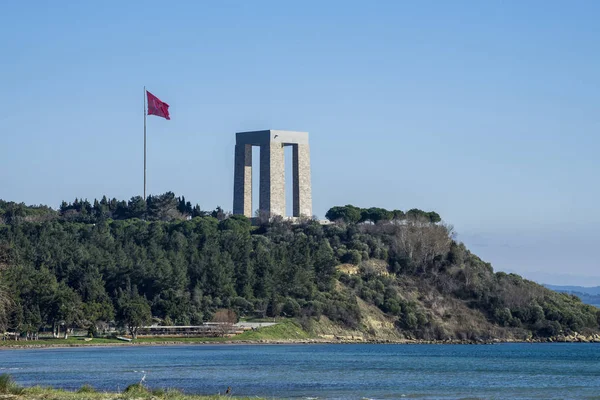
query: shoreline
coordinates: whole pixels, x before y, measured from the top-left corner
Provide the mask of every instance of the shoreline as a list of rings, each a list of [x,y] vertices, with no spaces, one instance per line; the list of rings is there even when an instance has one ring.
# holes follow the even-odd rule
[[[600,344],[600,338],[595,338],[591,340],[567,337],[569,338],[550,338],[525,340],[507,339],[497,339],[476,341],[470,340],[414,340],[409,339],[399,340],[349,340],[311,339],[268,339],[254,340],[194,341],[180,341],[176,340],[162,341],[127,342],[119,343],[84,342],[80,343],[44,343],[36,344],[34,340],[23,344],[13,341],[9,344],[0,344],[0,351],[5,350],[55,349],[66,348],[79,348],[86,347],[93,348],[146,346],[150,347],[161,346],[189,346],[200,345],[204,346],[217,345],[298,345],[327,344],[337,344],[341,345],[354,344],[366,344],[370,345],[383,344],[408,345],[491,345],[496,344],[527,343],[531,344],[538,343],[577,343]]]

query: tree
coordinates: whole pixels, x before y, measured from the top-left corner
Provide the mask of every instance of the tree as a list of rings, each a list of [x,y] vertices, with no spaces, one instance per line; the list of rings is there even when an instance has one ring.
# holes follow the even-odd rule
[[[134,196],[129,200],[128,205],[128,214],[129,218],[140,218],[140,219],[144,218],[147,212],[147,205],[145,201],[142,196]]]
[[[422,210],[414,208],[406,212],[406,217],[411,220],[415,221],[436,223],[441,221],[440,215],[434,211],[426,212]]]
[[[394,210],[392,211],[393,217],[393,219],[398,220],[402,220],[406,219],[406,215],[403,211],[399,210]]]
[[[186,202],[185,198],[186,197],[182,196],[178,198],[178,211],[183,215],[187,216],[191,216],[193,213],[193,209],[191,203],[188,201]]]
[[[212,217],[218,219],[216,220],[222,221],[226,219],[227,217],[227,213],[225,213],[223,209],[219,206],[216,207],[216,208],[211,214]]]
[[[212,319],[212,322],[216,323],[216,330],[219,336],[223,337],[232,331],[233,325],[237,320],[237,315],[233,310],[229,309],[220,309],[215,312]]]
[[[287,297],[283,305],[281,310],[282,314],[286,317],[296,317],[300,315],[300,306],[297,301],[292,298],[288,297]]]
[[[201,210],[200,206],[197,203],[192,209],[192,211],[191,216],[194,217],[206,216],[207,213]]]
[[[433,211],[427,212],[427,214],[429,221],[433,223],[437,223],[441,221],[441,218],[439,214]]]
[[[136,339],[139,328],[150,323],[152,319],[151,309],[148,301],[137,293],[137,289],[134,287],[127,292],[129,293],[121,293],[118,302],[118,319],[120,323],[126,326],[132,337]]]
[[[16,224],[24,221],[27,216],[28,212],[28,208],[26,207],[24,203],[18,203],[10,202],[5,204],[3,212],[3,218],[7,224]]]
[[[148,196],[147,203],[148,215],[148,219],[152,220],[167,221],[182,217],[178,210],[178,200],[173,192],[167,192],[163,194],[155,196]]]
[[[325,215],[327,219],[333,222],[334,221],[342,220],[347,223],[358,223],[361,219],[361,209],[357,207],[350,205],[344,206],[336,206],[327,211],[326,215]]]
[[[9,307],[13,302],[9,293],[9,289],[4,276],[3,275],[3,269],[8,267],[8,262],[10,262],[9,250],[8,246],[0,246],[0,332],[5,332],[8,322],[7,320],[9,311]]]
[[[81,299],[77,293],[63,282],[61,282],[58,286],[55,296],[54,302],[56,309],[54,317],[57,325],[60,324],[64,324],[65,329],[64,334],[64,338],[67,339],[69,330],[73,328],[74,325],[80,324],[83,318],[83,312]]]
[[[443,225],[431,224],[428,222],[419,222],[420,220],[408,219],[405,224],[393,226],[394,232],[388,236],[391,241],[391,251],[398,262],[402,261],[403,263],[418,267],[424,273],[429,272],[435,258],[446,256],[450,250],[452,242],[452,227]]]
[[[425,211],[418,209],[414,208],[409,210],[406,213],[406,218],[412,221],[420,221],[429,220],[428,216],[427,216]]]
[[[381,221],[387,221],[391,220],[394,216],[393,212],[391,212],[385,209],[376,207],[371,208],[362,210],[360,222],[370,221],[374,223]]]
[[[12,300],[9,294],[8,288],[2,279],[2,277],[0,274],[0,331],[3,332],[6,330],[8,323],[9,306],[12,304]]]
[[[356,265],[360,264],[362,260],[362,256],[358,250],[351,249],[342,256],[341,261],[345,263]]]
[[[15,310],[12,327],[18,331],[24,333],[28,336],[37,334],[40,328],[45,325],[51,325],[56,328],[58,308],[57,301],[57,294],[59,287],[54,273],[48,269],[43,267],[38,270],[30,267],[13,266],[6,271],[6,276],[10,290],[14,295],[14,300],[20,310]]]
[[[243,215],[233,215],[228,218],[221,220],[218,227],[222,230],[231,230],[243,233],[250,231],[251,227],[251,223],[250,219]]]

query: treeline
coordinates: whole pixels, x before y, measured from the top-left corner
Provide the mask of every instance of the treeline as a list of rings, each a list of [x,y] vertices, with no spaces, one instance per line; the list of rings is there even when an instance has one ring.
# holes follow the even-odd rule
[[[28,220],[31,221],[36,221],[40,222],[56,218],[59,214],[54,210],[47,206],[28,206],[23,203],[19,203],[6,201],[0,199],[0,223],[12,224]]]
[[[59,209],[59,215],[66,220],[81,222],[98,222],[109,219],[118,220],[123,220],[137,218],[152,221],[167,221],[189,217],[204,216],[209,214],[202,211],[199,205],[194,206],[182,196],[177,198],[173,192],[168,192],[160,195],[150,195],[144,200],[142,196],[134,196],[128,201],[119,201],[114,198],[109,200],[105,195],[101,200],[94,200],[92,204],[86,200],[75,199],[72,203],[63,202]]]
[[[178,197],[171,191],[160,195],[150,195],[144,200],[142,196],[135,196],[127,201],[114,198],[110,199],[104,195],[100,200],[96,199],[90,202],[86,199],[76,199],[71,202],[62,202],[57,211],[45,206],[27,206],[23,203],[7,202],[0,199],[0,223],[12,224],[20,222],[46,222],[52,220],[63,220],[73,222],[95,223],[107,220],[123,220],[136,218],[151,221],[167,221],[178,220],[202,216],[212,216],[220,220],[229,216],[219,207],[212,211],[203,211],[198,204],[193,205],[182,196]]]
[[[89,215],[87,206],[77,202],[60,208],[60,217],[46,221],[33,222],[17,218],[0,225],[0,328],[33,336],[39,331],[78,326],[92,330],[112,321],[135,332],[136,327],[154,320],[165,325],[188,325],[210,320],[218,309],[231,309],[239,316],[296,317],[307,323],[322,316],[351,328],[362,329],[363,323],[359,299],[378,308],[394,322],[398,331],[410,336],[429,339],[493,337],[491,326],[525,335],[544,336],[598,329],[600,316],[598,309],[581,303],[576,297],[553,292],[513,274],[495,273],[491,267],[454,240],[451,228],[424,213],[414,218],[410,210],[404,219],[361,219],[348,223],[339,217],[339,209],[327,212],[337,223],[326,226],[310,219],[294,224],[277,219],[254,228],[244,216],[208,215],[165,221],[146,206],[146,218],[95,217],[91,224],[81,216]],[[356,265],[358,273],[351,275],[335,269],[340,264]],[[484,325],[474,323],[474,311],[484,316]],[[67,218],[70,207],[80,216],[75,220]],[[108,203],[106,213],[118,210]]]
[[[377,223],[381,221],[403,221],[407,220],[414,221],[421,221],[435,223],[442,221],[440,215],[434,211],[426,212],[419,209],[411,209],[406,212],[399,210],[387,210],[383,208],[374,207],[368,208],[361,208],[350,205],[344,206],[336,206],[331,208],[326,214],[326,218],[332,221],[342,221],[353,224],[367,222]]]

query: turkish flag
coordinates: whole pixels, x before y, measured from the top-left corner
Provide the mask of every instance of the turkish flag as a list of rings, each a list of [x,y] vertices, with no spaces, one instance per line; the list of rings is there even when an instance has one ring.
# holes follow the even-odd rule
[[[155,96],[148,91],[146,91],[147,95],[148,107],[148,115],[156,115],[164,118],[170,120],[168,108],[170,107],[167,103],[163,102]]]

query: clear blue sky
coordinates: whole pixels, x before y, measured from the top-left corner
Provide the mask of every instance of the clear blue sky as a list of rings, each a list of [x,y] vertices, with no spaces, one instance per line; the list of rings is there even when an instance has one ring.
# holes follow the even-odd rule
[[[148,192],[156,194],[171,190],[208,210],[218,205],[231,210],[234,132],[270,128],[309,131],[311,140],[314,211],[321,218],[332,205],[350,204],[391,208],[436,210],[455,227],[461,240],[498,269],[514,271],[551,283],[600,285],[600,232],[599,183],[600,163],[600,1],[509,1],[357,2],[343,1],[82,2],[66,1],[4,2],[0,14],[0,198],[57,207],[62,200],[108,196],[127,199],[142,192],[143,85],[171,106],[171,122],[153,116],[148,119]]]

